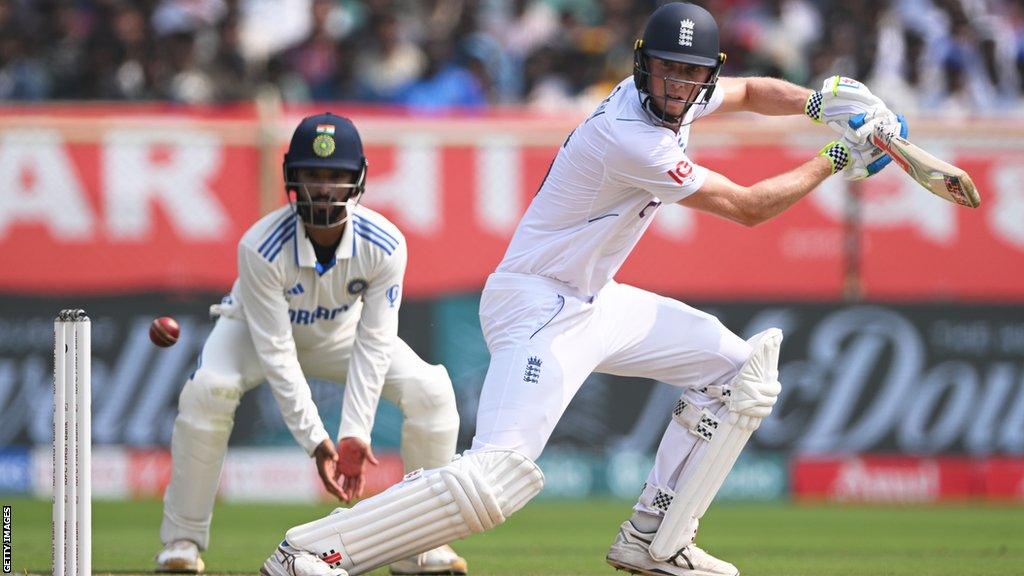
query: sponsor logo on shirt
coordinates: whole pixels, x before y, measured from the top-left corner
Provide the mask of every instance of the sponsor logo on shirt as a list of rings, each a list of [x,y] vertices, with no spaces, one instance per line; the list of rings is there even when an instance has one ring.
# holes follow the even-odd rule
[[[349,307],[348,305],[344,305],[331,309],[319,306],[313,310],[293,309],[288,310],[290,321],[292,324],[303,325],[311,325],[320,320],[334,320],[337,314],[347,311]]]
[[[400,284],[394,284],[387,289],[386,293],[386,297],[388,301],[391,308],[394,308],[399,297],[400,293]]]
[[[681,160],[676,165],[674,169],[667,171],[667,174],[677,183],[681,185],[684,184],[685,180],[692,174],[693,168],[691,164],[686,160]]]

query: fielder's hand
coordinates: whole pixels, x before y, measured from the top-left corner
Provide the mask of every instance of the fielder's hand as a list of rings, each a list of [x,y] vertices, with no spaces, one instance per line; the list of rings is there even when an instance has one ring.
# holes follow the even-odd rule
[[[315,448],[314,455],[319,476],[326,490],[340,500],[347,500],[340,487],[336,482],[338,462],[338,454],[331,439],[325,439]]]
[[[343,479],[341,490],[341,498],[347,502],[362,496],[365,485],[365,469],[367,464],[378,465],[378,461],[373,454],[370,446],[358,438],[347,437],[340,440],[338,446],[338,462],[334,477],[335,484],[339,477]]]
[[[805,105],[805,114],[817,122],[824,123],[841,135],[846,131],[850,118],[861,113],[871,117],[888,110],[883,101],[870,92],[868,88],[856,80],[840,76],[834,76],[825,80],[821,90],[812,93]]]

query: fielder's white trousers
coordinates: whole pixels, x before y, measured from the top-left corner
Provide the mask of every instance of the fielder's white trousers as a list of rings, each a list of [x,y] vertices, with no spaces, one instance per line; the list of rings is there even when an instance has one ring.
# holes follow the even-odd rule
[[[200,367],[186,383],[179,398],[179,410],[172,437],[172,479],[165,494],[161,539],[165,543],[180,539],[193,540],[204,550],[208,544],[210,523],[221,470],[237,407],[243,394],[264,382],[264,375],[246,323],[243,319],[220,317],[208,337],[201,354]],[[440,467],[450,462],[454,455],[459,423],[451,381],[443,366],[427,364],[399,337],[394,344],[391,364],[385,378],[382,397],[396,404],[404,413],[401,446],[405,470]],[[298,358],[306,378],[340,382],[345,380],[354,337],[353,330],[339,331],[337,338],[312,349],[299,349]],[[316,467],[312,458],[308,466]]]
[[[588,375],[593,372],[649,378],[677,386],[692,404],[719,414],[724,408],[721,402],[699,391],[707,385],[728,383],[751,354],[750,346],[714,317],[675,300],[630,286],[611,282],[593,296],[580,294],[558,281],[528,275],[497,273],[490,275],[480,302],[480,321],[492,357],[479,402],[473,449],[512,449],[534,460],[540,455],[557,422]],[[670,420],[648,478],[649,496],[655,488],[673,488],[684,464],[692,466],[705,444],[674,420]],[[643,496],[636,508],[660,515]],[[665,406],[668,415],[674,406]]]

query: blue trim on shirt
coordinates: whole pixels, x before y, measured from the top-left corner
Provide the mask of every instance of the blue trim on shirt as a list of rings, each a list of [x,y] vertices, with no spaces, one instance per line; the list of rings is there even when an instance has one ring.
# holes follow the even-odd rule
[[[260,252],[263,257],[269,260],[273,260],[288,240],[295,235],[296,227],[293,225],[284,230],[282,235]]]
[[[397,246],[400,243],[398,239],[393,236],[380,226],[365,218],[358,215],[354,215],[354,221],[360,224],[363,224],[384,236]]]
[[[289,221],[288,217],[293,215],[289,212],[284,220],[277,224],[276,224],[274,229],[265,239],[258,249],[258,252],[262,253],[267,247],[275,241],[275,237],[278,237],[280,232],[288,225]]]
[[[379,238],[383,242],[394,248],[398,246],[399,242],[378,227],[373,226],[365,221],[353,221],[353,227],[365,233],[371,234]]]
[[[385,251],[387,255],[391,255],[394,248],[389,246],[385,244],[380,240],[373,236],[368,235],[357,229],[355,229],[356,234],[381,248],[381,249]]]
[[[367,238],[372,237],[376,238],[380,242],[388,246],[389,250],[393,250],[398,247],[398,242],[392,242],[375,230],[357,223],[353,227],[355,232]]]
[[[280,243],[276,244],[275,248],[266,256],[269,262],[273,262],[284,246],[289,240],[294,240],[296,236],[296,232],[293,227],[282,239]]]
[[[318,260],[316,263],[315,268],[319,275],[321,276],[330,270],[335,266],[337,262],[336,258],[332,258],[330,262],[325,265],[320,263]]]
[[[588,220],[588,224],[608,217],[612,217],[619,216],[619,214],[617,213],[608,213]]]
[[[294,236],[296,228],[296,224],[293,220],[290,225],[283,228],[281,233],[275,240],[259,250],[259,253],[269,260],[273,259],[286,241],[288,240],[289,236]]]

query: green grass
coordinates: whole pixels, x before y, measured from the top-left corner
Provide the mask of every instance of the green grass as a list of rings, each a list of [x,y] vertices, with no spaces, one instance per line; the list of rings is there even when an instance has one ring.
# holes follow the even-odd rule
[[[934,575],[968,576],[1024,574],[1024,508],[971,505],[932,507],[862,507],[725,504],[714,506],[705,518],[698,542],[711,552],[738,565],[745,576]],[[618,501],[559,502],[535,501],[498,529],[456,544],[457,550],[469,560],[473,575],[566,575],[615,574],[602,560],[620,522],[628,515],[630,503]],[[221,504],[215,511],[211,547],[204,555],[210,574],[255,573],[289,526],[321,516],[329,507]],[[99,573],[138,573],[152,570],[152,557],[160,546],[158,532],[161,513],[160,502],[95,502],[94,507],[94,570]],[[4,504],[13,504],[13,556],[15,572],[46,573],[50,567],[50,504],[46,501],[1,499]]]

